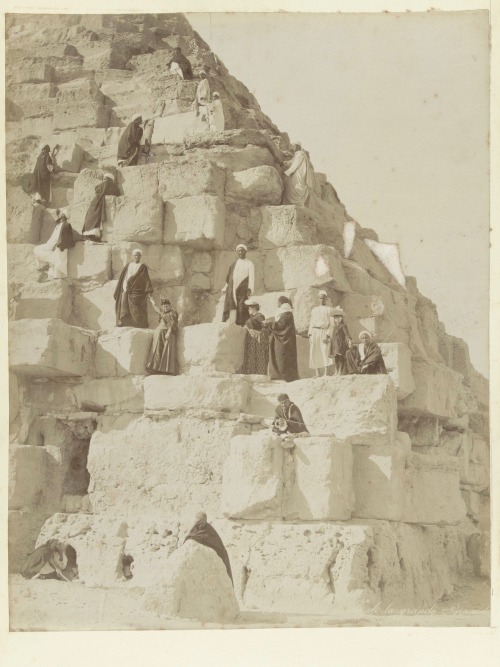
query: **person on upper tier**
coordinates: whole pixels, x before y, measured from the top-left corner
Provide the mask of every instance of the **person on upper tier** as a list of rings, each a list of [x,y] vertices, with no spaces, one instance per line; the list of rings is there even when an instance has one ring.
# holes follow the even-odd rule
[[[298,379],[296,335],[292,305],[290,299],[281,295],[278,299],[278,308],[274,317],[266,321],[271,334],[269,344],[269,373],[271,380],[284,380],[288,383]]]
[[[157,307],[152,296],[149,297],[152,305],[159,318],[159,326],[154,330],[152,343],[146,365],[146,370],[152,374],[178,375],[177,350],[178,314],[172,307],[168,298],[163,293],[160,297],[160,308]]]
[[[31,185],[32,191],[39,194],[44,205],[47,206],[51,197],[51,174],[54,168],[54,163],[50,153],[50,149],[49,145],[44,145],[37,159],[33,173]]]
[[[106,219],[105,200],[106,196],[119,196],[119,191],[115,183],[115,176],[111,173],[106,171],[102,182],[95,187],[95,195],[90,204],[86,214],[84,225],[82,230],[82,234],[87,240],[96,241],[100,241],[102,233],[102,226]]]
[[[303,206],[307,206],[311,195],[315,188],[315,179],[313,167],[307,154],[301,147],[300,144],[295,144],[294,147],[295,152],[292,160],[284,163],[287,168],[284,172],[284,183],[283,204],[291,204]]]
[[[275,411],[272,432],[284,437],[290,434],[309,433],[305,424],[301,413],[299,409],[289,398],[288,394],[280,394],[278,397],[278,405]]]
[[[126,264],[121,273],[114,294],[116,318],[116,327],[130,326],[138,328],[148,328],[147,297],[153,293],[153,289],[149,275],[148,269],[146,265],[141,263],[142,251],[139,249],[133,249],[132,256],[134,261]]]
[[[178,75],[181,79],[188,80],[193,79],[193,75],[192,68],[190,61],[183,55],[180,47],[173,48],[173,53],[171,58],[167,65],[171,72]]]
[[[254,300],[248,300],[244,302],[249,312],[249,317],[245,324],[246,332],[244,355],[244,361],[242,369],[242,374],[258,374],[267,375],[268,369],[269,347],[269,330],[264,325],[265,317],[260,311],[260,305]]]
[[[362,331],[359,336],[361,342],[357,345],[353,345],[346,353],[346,362],[347,372],[353,374],[357,373],[364,374],[387,374],[387,372],[381,351],[379,345],[372,339],[372,335],[367,331]]]
[[[142,118],[141,114],[135,114],[121,136],[118,145],[117,158],[119,167],[133,166],[137,165],[139,157],[141,139],[143,134],[143,129],[141,128]]]
[[[225,295],[222,322],[230,321],[240,326],[244,326],[249,316],[248,308],[244,302],[252,295],[254,288],[254,265],[250,260],[246,259],[247,247],[243,244],[239,244],[236,248],[238,258],[230,266],[226,279],[226,283],[222,290]]]
[[[225,128],[225,121],[223,108],[219,93],[214,91],[212,98],[212,102],[208,106],[208,118],[210,131],[215,132],[223,132]]]
[[[193,105],[195,111],[198,117],[200,114],[200,107],[201,111],[202,120],[209,122],[208,113],[208,106],[211,100],[210,84],[209,83],[206,71],[201,71],[201,79],[198,84]]]
[[[328,296],[326,291],[321,290],[318,295],[320,305],[313,308],[311,312],[308,334],[310,346],[309,368],[315,369],[316,377],[327,376],[328,367],[332,365],[333,361],[329,355],[330,345],[333,329],[333,308],[326,305]]]
[[[335,366],[335,375],[343,375],[347,374],[346,360],[345,356],[347,351],[352,345],[352,340],[347,327],[344,321],[344,313],[339,307],[332,308],[334,323],[331,340],[329,356],[333,358]]]
[[[215,529],[207,521],[207,515],[203,512],[198,512],[195,517],[196,521],[186,537],[184,543],[190,539],[195,541],[214,550],[224,563],[228,576],[233,584],[232,573],[228,554],[220,537]]]
[[[58,216],[56,220],[54,229],[50,237],[46,243],[34,247],[33,251],[36,259],[38,271],[42,271],[49,265],[47,276],[50,279],[63,278],[67,278],[68,260],[68,249],[72,248],[75,244],[72,226],[68,223],[66,214],[57,209]]]

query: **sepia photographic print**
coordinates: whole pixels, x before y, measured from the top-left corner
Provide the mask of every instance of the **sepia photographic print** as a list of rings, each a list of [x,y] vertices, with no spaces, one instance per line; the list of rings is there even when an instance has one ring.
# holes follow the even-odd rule
[[[328,628],[378,626],[488,627],[490,623],[489,235],[490,12],[485,11],[298,13],[23,13],[21,9],[5,14],[5,130],[9,401],[8,550],[9,632],[69,631]]]

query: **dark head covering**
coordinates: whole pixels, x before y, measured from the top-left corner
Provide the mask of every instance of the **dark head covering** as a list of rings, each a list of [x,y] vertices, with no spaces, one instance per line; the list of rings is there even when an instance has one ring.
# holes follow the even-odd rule
[[[293,308],[292,302],[291,301],[288,297],[284,296],[280,296],[278,299],[278,303],[281,305],[287,303]]]
[[[278,402],[281,403],[285,401],[286,400],[290,400],[288,395],[286,394],[280,394],[278,397]]]

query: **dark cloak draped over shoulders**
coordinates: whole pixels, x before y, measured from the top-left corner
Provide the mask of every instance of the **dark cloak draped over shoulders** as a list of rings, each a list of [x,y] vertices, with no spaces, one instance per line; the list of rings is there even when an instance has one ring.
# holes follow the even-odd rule
[[[87,211],[82,232],[88,232],[92,230],[100,228],[102,224],[106,219],[105,206],[105,197],[109,195],[117,196],[119,193],[117,186],[110,179],[106,178],[103,182],[97,185],[95,189],[95,195],[91,202]]]
[[[286,312],[276,321],[270,324],[270,330],[269,371],[271,379],[282,379],[288,382],[293,381],[298,379],[297,359],[296,336],[293,314],[290,312]]]
[[[134,149],[138,147],[144,130],[133,122],[131,122],[127,127],[121,136],[119,142],[117,155],[118,159],[125,160],[130,157]]]
[[[33,174],[33,182],[32,186],[34,192],[38,192],[47,204],[50,199],[50,173],[48,166],[54,164],[50,155],[51,154],[42,152],[37,159]]]
[[[134,326],[140,328],[148,328],[147,303],[147,295],[153,293],[153,288],[150,279],[148,270],[145,264],[141,264],[136,274],[128,280],[127,291],[123,293],[123,284],[127,274],[129,263],[127,263],[120,275],[114,294],[117,326]]]
[[[53,554],[58,541],[54,539],[47,541],[44,545],[37,548],[27,556],[21,568],[20,572],[23,577],[27,579],[32,578],[38,574],[45,564],[49,561]]]
[[[184,541],[185,542],[189,539],[191,539],[214,550],[224,563],[229,577],[233,581],[231,568],[228,554],[220,537],[217,532],[209,523],[201,522],[197,522],[191,529]]]
[[[181,53],[174,53],[171,58],[167,64],[168,68],[173,62],[177,63],[180,67],[182,72],[185,79],[189,79],[193,77],[192,67],[190,62],[188,58]]]
[[[63,222],[59,236],[58,242],[56,243],[56,247],[61,251],[63,251],[74,247],[75,243],[73,233],[73,228],[67,221]]]
[[[252,330],[261,331],[263,327],[263,323],[265,320],[265,316],[259,312],[249,317],[245,324],[245,328]]]
[[[275,418],[282,418],[286,420],[288,425],[287,431],[290,433],[300,433],[304,432],[308,433],[308,430],[304,422],[300,409],[292,402],[290,406],[284,407],[282,404],[278,405],[275,411]],[[279,429],[273,429],[273,432],[280,433]]]
[[[371,341],[365,345],[365,355],[364,360],[361,360],[358,346],[353,346],[346,354],[347,373],[379,374],[387,374],[387,372],[380,347],[376,342]],[[363,362],[363,368],[360,367]]]

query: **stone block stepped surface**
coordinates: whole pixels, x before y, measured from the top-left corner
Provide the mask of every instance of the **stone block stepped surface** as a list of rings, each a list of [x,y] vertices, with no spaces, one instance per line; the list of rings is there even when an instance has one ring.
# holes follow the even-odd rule
[[[76,549],[80,576],[87,586],[152,586],[167,557],[181,544],[196,512],[203,508],[229,549],[236,594],[241,608],[317,614],[369,608],[376,604],[429,605],[452,591],[457,578],[470,571],[489,576],[489,468],[488,383],[470,364],[467,343],[447,334],[433,303],[419,292],[414,277],[401,284],[373,250],[378,235],[352,220],[324,175],[316,173],[316,187],[308,207],[282,206],[282,163],[290,141],[264,114],[252,94],[230,74],[181,14],[7,17],[7,218],[10,336],[10,481],[9,564],[14,573],[30,549],[54,536],[68,542]],[[222,288],[237,242],[246,243],[256,271],[255,294],[266,317],[273,314],[279,294],[290,295],[294,305],[301,379],[288,385],[260,376],[240,375],[245,331],[233,324],[221,324]],[[180,315],[179,377],[146,376],[145,366],[153,329],[115,328],[113,290],[131,248],[141,247],[156,291],[167,294]],[[311,378],[305,334],[319,286],[343,309],[352,336],[368,327],[381,343],[389,375]],[[69,252],[68,279],[40,282],[33,260],[33,245],[46,241],[53,228],[56,207],[66,206],[72,226],[79,232],[95,187],[110,168],[116,175],[121,196],[107,197],[103,244],[78,242]],[[222,95],[227,130],[209,134],[191,110],[196,81],[181,81],[165,69],[173,48],[179,44],[197,72],[202,65],[211,66],[210,85]],[[154,120],[151,162],[121,169],[116,166],[117,141],[132,113]],[[60,145],[49,208],[33,205],[21,187],[22,174],[32,171],[41,144]],[[284,449],[266,424],[283,389],[300,407],[311,434]],[[124,553],[134,557],[134,579],[123,584],[119,561]],[[345,251],[346,228],[351,236],[348,258]]]

